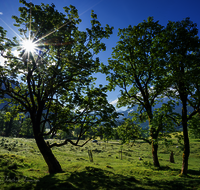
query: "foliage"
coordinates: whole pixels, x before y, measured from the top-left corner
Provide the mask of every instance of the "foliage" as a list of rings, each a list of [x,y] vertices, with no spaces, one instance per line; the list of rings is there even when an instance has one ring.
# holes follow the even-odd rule
[[[197,114],[190,120],[188,126],[189,124],[189,134],[190,134],[192,138],[199,139],[200,139],[200,124],[199,120],[200,122],[200,118],[199,114]]]
[[[14,110],[7,106],[6,106],[0,110],[0,135],[8,137],[9,136],[18,136],[21,125],[20,127],[19,117],[23,118],[23,114],[17,113]]]
[[[176,126],[178,126],[180,122],[181,119],[180,114],[179,114],[175,112],[174,111],[176,103],[175,101],[171,100],[170,100],[166,103],[162,103],[162,106],[159,108],[155,108],[153,112],[154,116],[153,121],[152,119],[152,124],[156,129],[157,133],[158,132],[163,134],[159,136],[161,137],[165,137],[165,134],[176,131]]]
[[[163,139],[167,142],[169,141],[166,139],[172,137],[168,135],[168,133],[176,131],[175,127],[176,125],[175,121],[176,122],[181,119],[179,114],[173,112],[175,104],[175,102],[173,101],[168,101],[167,103],[163,103],[161,107],[159,108],[154,108],[153,115],[154,113],[154,117],[152,120],[152,124],[151,124],[156,130],[159,135],[158,137],[160,140]],[[146,120],[143,117],[143,121],[140,114],[136,112],[129,113],[129,115],[132,116],[132,119],[129,118],[125,119],[123,124],[117,128],[118,133],[123,143],[128,142],[131,140],[137,139],[141,139],[151,144],[149,131],[149,127],[145,128],[141,127],[141,122]]]
[[[183,100],[186,96],[186,102],[195,109],[195,112],[189,114],[188,121],[194,115],[198,112],[199,108],[198,109],[199,101],[199,78],[200,76],[199,71],[200,67],[199,63],[200,49],[199,51],[200,43],[198,33],[197,25],[187,18],[179,22],[169,22],[165,30],[164,34],[166,38],[163,42],[166,47],[165,49],[167,56],[164,70],[165,69],[168,74],[166,80],[171,83],[166,95],[177,99],[183,103]],[[183,99],[183,95],[185,96]]]
[[[123,124],[117,127],[117,131],[120,139],[121,139],[122,143],[128,143],[132,140],[138,139],[142,139],[148,142],[149,143],[150,143],[149,138],[148,140],[149,134],[145,135],[146,132],[147,134],[147,131],[142,129],[139,124],[137,124],[130,119],[128,118],[126,119],[125,119]]]
[[[19,103],[17,109],[20,111],[29,111],[29,107],[37,110],[39,106],[42,106],[42,102],[46,102],[43,108],[47,113],[43,113],[43,119],[41,123],[49,122],[54,128],[55,132],[58,124],[65,126],[64,121],[74,125],[76,123],[88,123],[89,120],[97,119],[97,115],[102,118],[114,110],[105,100],[106,96],[103,92],[107,90],[100,86],[100,88],[94,88],[91,85],[94,80],[90,75],[98,69],[99,61],[97,57],[96,60],[92,60],[93,55],[105,49],[105,45],[99,41],[106,36],[107,39],[112,32],[112,28],[106,26],[104,31],[96,17],[93,11],[91,17],[94,19],[91,21],[92,27],[85,32],[80,32],[75,25],[80,23],[78,16],[77,10],[72,6],[64,8],[69,17],[66,20],[65,15],[53,9],[56,7],[42,4],[41,6],[30,4],[23,1],[19,1],[28,7],[20,7],[21,18],[13,16],[17,23],[15,25],[19,27],[25,22],[26,29],[19,28],[21,34],[25,33],[29,26],[29,18],[33,19],[30,34],[32,38],[34,35],[34,42],[39,42],[36,54],[30,54],[28,59],[27,54],[20,49],[22,58],[12,57],[11,47],[20,43],[15,40],[11,41],[5,38],[7,42],[4,47],[5,51],[8,46],[10,51],[4,57],[10,61],[4,67],[4,72],[2,72],[2,81],[5,86],[5,90],[1,89],[1,93],[13,93],[12,98],[5,99],[10,102],[14,100]],[[9,82],[14,83],[16,89],[9,89]],[[54,42],[55,44],[49,43],[50,39],[56,40],[61,42]],[[23,82],[19,84],[16,80],[19,76]],[[101,111],[103,105],[107,109],[107,113]],[[44,32],[53,32],[49,36]],[[63,23],[61,28],[54,30]],[[44,16],[44,12],[48,12],[48,15]],[[11,75],[15,70],[15,76]],[[92,55],[90,49],[94,50]],[[48,20],[42,21],[48,17]],[[32,16],[30,15],[30,7]],[[17,67],[13,68],[15,64]],[[20,97],[23,101],[19,100]]]
[[[33,134],[33,130],[31,126],[31,119],[28,117],[26,117],[23,121],[22,120],[21,127],[19,135],[26,138],[33,138],[34,137]]]

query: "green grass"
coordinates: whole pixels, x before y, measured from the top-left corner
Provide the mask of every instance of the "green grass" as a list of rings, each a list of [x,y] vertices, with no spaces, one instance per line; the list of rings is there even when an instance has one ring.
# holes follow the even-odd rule
[[[57,189],[61,190],[80,189],[86,190],[91,189],[107,189],[111,190],[128,189],[165,189],[169,190],[180,189],[200,189],[200,140],[190,140],[191,154],[190,153],[188,176],[182,177],[180,176],[180,172],[182,164],[182,149],[174,138],[173,144],[167,149],[160,141],[159,148],[159,157],[161,168],[154,168],[152,162],[151,147],[148,143],[136,142],[133,146],[127,145],[122,145],[117,141],[111,141],[108,143],[100,142],[99,144],[91,143],[90,142],[82,148],[76,147],[69,144],[65,146],[57,148],[53,148],[53,152],[59,161],[63,169],[62,173],[51,175],[47,172],[48,169],[33,139],[11,138],[4,138],[0,137],[0,190],[18,189],[20,190],[24,189],[53,190]],[[169,163],[170,151],[174,151],[174,155],[175,163]],[[92,150],[93,156],[93,162],[89,162],[88,150]],[[140,156],[143,160],[138,160]],[[49,140],[52,141],[60,141],[58,140]],[[121,149],[122,151],[122,160],[121,157]]]

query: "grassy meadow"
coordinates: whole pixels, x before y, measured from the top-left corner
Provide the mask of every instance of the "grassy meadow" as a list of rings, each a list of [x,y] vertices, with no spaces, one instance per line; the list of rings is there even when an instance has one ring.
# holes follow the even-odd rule
[[[119,141],[110,141],[107,143],[98,140],[98,144],[90,142],[83,147],[75,147],[70,144],[60,147],[53,148],[54,153],[63,168],[63,173],[54,174],[50,175],[47,170],[47,166],[36,145],[34,139],[10,138],[0,137],[0,190],[18,189],[21,190],[33,189],[44,190],[66,190],[75,189],[92,190],[106,189],[111,190],[146,189],[144,190],[153,189],[179,190],[188,189],[200,189],[200,140],[190,139],[191,152],[189,162],[188,176],[180,177],[180,172],[182,164],[182,147],[177,144],[177,139],[173,138],[173,143],[170,147],[166,148],[162,142],[159,143],[159,150],[158,152],[161,168],[157,168],[153,167],[152,162],[151,146],[141,141],[137,141],[133,144],[121,145]],[[175,163],[169,163],[170,152],[173,151]],[[93,162],[89,161],[88,150],[92,150]],[[60,140],[53,139],[48,141],[55,142],[59,142]]]

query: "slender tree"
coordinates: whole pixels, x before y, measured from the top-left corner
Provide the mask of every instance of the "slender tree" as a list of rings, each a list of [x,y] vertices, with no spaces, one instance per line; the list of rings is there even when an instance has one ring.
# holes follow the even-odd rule
[[[125,106],[133,107],[138,105],[138,112],[137,117],[140,118],[141,122],[148,120],[149,124],[149,129],[151,140],[153,160],[154,166],[158,167],[160,166],[157,153],[158,149],[158,136],[163,127],[162,118],[155,117],[153,108],[161,97],[164,91],[168,85],[168,81],[165,80],[166,74],[161,66],[165,60],[165,54],[161,42],[163,39],[162,33],[164,28],[157,21],[155,22],[151,16],[147,20],[133,27],[130,26],[124,29],[119,29],[119,33],[120,39],[115,48],[113,48],[112,59],[109,59],[109,66],[102,65],[103,72],[107,74],[107,79],[109,82],[108,87],[111,91],[117,86],[121,88],[121,95],[118,100],[118,107]],[[158,120],[162,120],[160,122],[158,125]],[[170,111],[171,106],[168,106]]]
[[[166,62],[163,66],[167,73],[168,73],[168,77],[165,79],[171,84],[167,94],[171,97],[181,101],[182,105],[181,122],[183,129],[184,145],[183,158],[182,169],[181,174],[187,174],[188,166],[188,161],[190,152],[188,132],[188,121],[199,111],[200,105],[200,82],[200,41],[199,41],[197,25],[192,22],[189,18],[187,18],[179,22],[169,22],[165,30],[164,37],[164,41],[163,47],[165,47],[167,57],[166,58]],[[187,110],[188,104],[194,108],[194,111],[188,115]]]
[[[25,6],[19,8],[21,17],[13,16],[16,22],[15,26],[19,28],[20,36],[24,35],[19,40],[16,36],[11,40],[6,37],[6,31],[0,26],[0,45],[1,54],[5,59],[5,65],[0,67],[0,93],[9,104],[9,106],[15,106],[16,111],[25,113],[29,113],[32,125],[34,137],[37,145],[47,164],[50,173],[62,172],[62,168],[50,148],[56,146],[61,146],[70,143],[76,146],[83,146],[91,137],[82,145],[78,144],[81,137],[90,129],[95,130],[100,124],[104,126],[104,130],[109,129],[114,122],[115,114],[113,115],[115,108],[107,102],[106,95],[106,88],[101,86],[98,88],[93,86],[94,79],[91,75],[98,70],[100,64],[98,58],[94,59],[94,55],[98,54],[101,51],[106,49],[105,44],[100,41],[104,38],[108,38],[112,32],[112,28],[107,25],[104,29],[97,19],[97,15],[92,11],[91,29],[87,28],[85,32],[78,30],[78,25],[81,21],[79,18],[77,10],[74,6],[64,7],[66,15],[57,11],[54,4],[50,5],[35,5],[24,0],[20,0]],[[79,136],[76,142],[66,138],[61,144],[45,142],[44,138],[48,135],[54,136],[58,130],[64,130],[67,132],[71,131],[77,124],[81,128]],[[46,123],[50,124],[50,131],[46,132]],[[13,53],[13,48],[17,48],[18,56]]]

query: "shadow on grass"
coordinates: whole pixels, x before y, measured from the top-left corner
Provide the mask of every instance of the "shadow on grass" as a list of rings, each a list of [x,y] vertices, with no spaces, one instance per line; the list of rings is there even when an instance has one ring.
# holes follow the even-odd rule
[[[143,186],[145,186],[148,190],[147,186],[152,187],[152,189],[157,189],[178,190],[199,189],[200,189],[200,171],[194,170],[188,170],[188,175],[184,176],[181,176],[181,170],[179,169],[172,168],[168,166],[163,166],[159,168],[154,168],[154,170],[161,171],[170,171],[172,176],[172,179],[170,176],[167,178],[165,178],[157,180],[146,177],[144,177]]]
[[[154,179],[150,177],[143,176],[143,178],[138,180],[133,177],[116,174],[111,171],[101,169],[93,167],[85,167],[85,170],[78,172],[64,173],[52,175],[48,175],[40,179],[36,185],[35,189],[46,190],[53,190],[57,189],[62,190],[75,190],[79,189],[84,190],[92,189],[99,190],[97,189],[120,190],[120,189],[127,190],[134,190],[155,189],[163,189],[174,190],[198,189],[200,186],[200,179],[198,176],[190,177],[186,177],[172,176],[172,178]],[[194,171],[189,171],[190,172],[194,173]],[[163,168],[164,170],[168,168]],[[195,173],[197,175],[200,173]]]
[[[200,169],[199,171],[195,170],[188,170],[188,174],[195,175],[196,175],[200,176]]]
[[[161,167],[156,169],[152,167],[151,169],[158,170],[169,171],[176,172],[180,174],[181,174],[181,170],[179,169],[172,168],[168,166],[161,166]],[[187,173],[187,176],[185,177],[190,177],[190,175],[196,176],[200,176],[200,170],[193,170],[189,169]]]
[[[120,190],[120,189],[127,190],[135,189],[135,184],[139,182],[133,177],[129,177],[117,174],[114,174],[113,172],[92,167],[86,167],[84,171],[79,172],[67,173],[63,173],[63,175],[67,175],[62,180],[57,177],[54,176],[56,175],[50,175],[46,176],[40,180],[37,184],[36,189],[45,190],[53,190],[57,189],[62,190],[69,190],[82,189],[80,190],[99,189]],[[141,190],[144,188],[136,188]]]
[[[10,169],[5,168],[4,170],[0,170],[1,175],[0,180],[0,189],[11,190],[25,190],[29,189],[30,190],[34,189],[33,184],[37,184],[35,183],[39,181],[37,179],[31,178],[24,176],[22,172],[17,171],[14,169],[8,170]],[[3,177],[2,175],[3,173]]]
[[[151,187],[148,189],[156,189],[161,190],[159,189],[168,190],[190,190],[199,189],[200,187],[200,180],[197,176],[196,178],[192,177],[193,178],[189,177],[185,176],[187,177],[178,177],[171,180],[167,180],[163,179],[159,180],[152,180],[150,179],[143,183],[144,186],[149,187],[147,186]]]
[[[99,190],[97,189],[108,190],[143,190],[154,189],[161,190],[159,189],[176,190],[186,190],[191,189],[191,190],[200,188],[200,177],[199,179],[200,172],[191,170],[188,170],[188,176],[182,177],[172,175],[172,178],[168,176],[167,178],[163,177],[158,178],[154,177],[152,172],[153,177],[149,176],[128,176],[117,174],[111,171],[93,167],[85,167],[85,169],[81,171],[69,172],[63,172],[63,173],[47,175],[42,178],[38,179],[30,178],[24,178],[23,174],[20,172],[8,170],[0,171],[6,176],[8,176],[2,184],[0,189],[13,190],[11,189],[20,190],[27,190],[25,189],[34,190],[57,190],[55,189],[64,190],[88,190],[92,189]],[[163,170],[167,170],[167,168],[163,168]],[[172,173],[176,172],[172,170]]]

